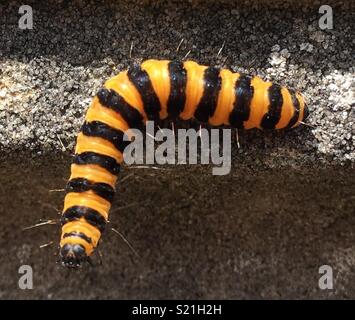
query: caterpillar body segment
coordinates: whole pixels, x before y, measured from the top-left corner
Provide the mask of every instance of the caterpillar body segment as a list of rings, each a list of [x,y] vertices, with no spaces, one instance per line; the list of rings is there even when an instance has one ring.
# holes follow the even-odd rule
[[[67,185],[62,218],[62,232],[60,244],[60,255],[63,265],[70,267],[77,267],[91,255],[96,247],[107,222],[123,157],[123,152],[129,141],[124,141],[124,135],[131,128],[143,129],[147,120],[159,121],[166,118],[187,120],[192,119],[215,126],[227,125],[235,128],[246,129],[256,128],[263,129],[273,129],[294,128],[307,117],[307,109],[304,99],[300,93],[273,83],[264,81],[259,77],[236,73],[229,70],[199,65],[192,61],[183,62],[163,60],[148,60],[139,65],[135,65],[108,80],[94,98],[87,112],[83,126],[78,136],[74,159],[71,168],[71,175]]]

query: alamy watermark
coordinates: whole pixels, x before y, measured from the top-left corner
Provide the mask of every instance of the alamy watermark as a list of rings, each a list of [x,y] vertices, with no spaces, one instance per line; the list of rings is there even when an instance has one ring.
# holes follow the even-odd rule
[[[29,29],[33,29],[33,11],[31,6],[27,5],[23,5],[19,7],[19,9],[18,13],[22,15],[19,19],[18,24],[19,28],[23,30]]]
[[[23,30],[29,29],[33,29],[33,10],[31,6],[29,5],[20,5],[18,13],[22,15],[19,19],[18,24],[19,28]],[[319,19],[319,28],[322,30],[328,29],[332,30],[333,28],[333,10],[331,6],[327,5],[321,5],[318,10],[319,14],[323,14],[322,15]]]
[[[322,276],[319,278],[318,285],[321,290],[332,290],[334,286],[333,285],[333,270],[331,266],[327,265],[323,265],[321,266],[320,266],[318,271]]]
[[[231,172],[231,129],[212,129],[200,128],[200,130],[190,129],[180,129],[174,130],[166,128],[160,129],[155,133],[154,121],[147,121],[145,131],[145,141],[143,132],[137,129],[130,129],[128,134],[124,134],[124,141],[130,141],[133,136],[133,141],[125,148],[123,154],[124,162],[129,165],[136,164],[169,164],[173,165],[178,164],[198,164],[198,146],[200,143],[200,164],[208,164],[212,163],[216,166],[212,168],[212,175],[225,175]],[[161,142],[155,149],[155,141]]]
[[[318,285],[319,289],[324,290],[334,290],[333,270],[331,266],[327,265],[323,265],[319,267],[318,272],[321,275],[318,280]],[[33,289],[33,270],[31,266],[29,265],[21,265],[18,270],[18,273],[21,275],[18,281],[18,287],[23,290]]]
[[[333,10],[331,6],[327,5],[322,5],[319,9],[318,13],[322,14],[322,15],[319,20],[319,28],[322,30],[328,29],[331,30],[333,29]]]
[[[29,289],[33,289],[33,271],[31,266],[29,265],[21,265],[19,269],[18,268],[18,273],[21,274],[21,275],[18,281],[18,285],[20,289],[24,290]]]

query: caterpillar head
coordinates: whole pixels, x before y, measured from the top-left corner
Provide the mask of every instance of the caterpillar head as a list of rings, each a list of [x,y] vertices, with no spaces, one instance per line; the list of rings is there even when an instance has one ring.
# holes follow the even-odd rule
[[[60,260],[62,265],[69,268],[79,268],[82,264],[83,262],[87,262],[89,257],[87,255],[83,246],[79,244],[75,244],[67,243],[60,249]]]

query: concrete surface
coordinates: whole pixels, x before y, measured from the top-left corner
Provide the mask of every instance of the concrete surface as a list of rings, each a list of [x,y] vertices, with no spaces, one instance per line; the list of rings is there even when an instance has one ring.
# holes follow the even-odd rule
[[[280,169],[261,167],[246,161],[233,163],[232,174],[222,177],[212,176],[209,166],[179,166],[162,170],[126,168],[121,177],[126,180],[118,186],[118,194],[110,218],[111,224],[105,233],[100,247],[103,265],[99,266],[99,255],[94,256],[95,268],[88,266],[77,272],[65,269],[55,263],[58,246],[59,225],[48,225],[22,232],[22,228],[30,226],[42,219],[58,219],[57,210],[62,208],[63,192],[49,192],[62,187],[68,174],[69,157],[47,160],[43,157],[33,160],[11,159],[11,163],[0,162],[0,210],[1,222],[0,245],[0,298],[40,298],[44,299],[113,298],[160,298],[230,299],[235,298],[351,298],[355,298],[355,261],[354,170],[347,168],[286,168]],[[18,288],[18,267],[23,264],[32,265],[34,272],[34,289],[25,291]],[[332,265],[334,276],[334,289],[322,291],[318,288],[319,268],[323,265]],[[139,255],[139,259],[117,234],[109,230],[111,226],[119,229]],[[52,245],[42,248],[39,247],[52,241]]]
[[[354,46],[352,23],[353,1],[327,2],[334,8],[334,31],[321,31],[318,26],[320,1],[242,1],[237,5],[231,1],[152,2],[114,1],[26,1],[34,8],[34,30],[26,31],[18,29],[19,2],[3,1],[0,5],[0,212],[1,219],[0,244],[0,298],[280,298],[355,298],[354,211],[354,108],[353,85],[354,62],[352,54]],[[100,247],[103,265],[72,273],[55,264],[59,227],[54,225],[21,231],[43,219],[58,219],[57,211],[62,209],[63,193],[48,191],[63,188],[69,173],[70,154],[73,150],[75,137],[91,98],[106,79],[129,65],[132,61],[150,58],[182,58],[190,51],[188,58],[202,63],[227,66],[236,71],[249,72],[301,90],[309,100],[310,114],[307,125],[290,132],[240,132],[240,148],[233,149],[233,170],[229,176],[217,177],[211,175],[211,168],[204,166],[165,167],[160,170],[126,168],[123,174],[127,179],[119,187],[111,218],[112,225],[123,233],[141,256],[136,257],[118,235],[108,230]],[[17,288],[18,266],[29,263],[34,269],[34,291],[24,291]],[[335,286],[331,292],[318,289],[318,267],[327,263],[334,268]],[[44,249],[39,246],[50,242],[54,242]],[[128,56],[133,42],[132,59]],[[225,42],[221,55],[216,55]],[[183,38],[180,50],[175,50]]]

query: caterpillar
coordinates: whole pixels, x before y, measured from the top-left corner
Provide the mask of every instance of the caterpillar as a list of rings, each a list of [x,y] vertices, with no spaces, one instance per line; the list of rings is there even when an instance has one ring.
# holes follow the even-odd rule
[[[307,117],[308,111],[304,98],[300,93],[257,77],[233,72],[229,70],[205,66],[192,61],[147,60],[141,64],[135,64],[105,82],[104,86],[97,93],[87,111],[81,131],[78,135],[74,158],[71,167],[71,174],[66,187],[66,192],[61,220],[60,259],[63,265],[72,268],[78,267],[91,256],[98,244],[107,222],[121,163],[123,162],[123,151],[129,142],[123,139],[124,133],[131,128],[143,129],[147,120],[157,121],[168,118],[188,120],[192,119],[214,126],[227,125],[236,128],[283,129],[294,128]]]

